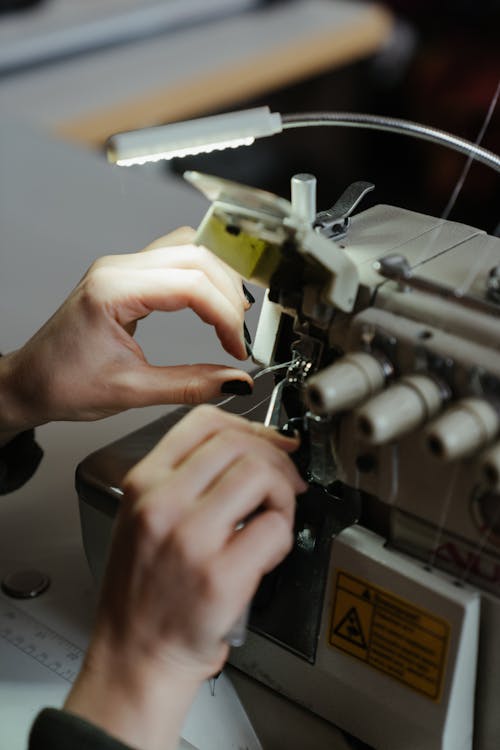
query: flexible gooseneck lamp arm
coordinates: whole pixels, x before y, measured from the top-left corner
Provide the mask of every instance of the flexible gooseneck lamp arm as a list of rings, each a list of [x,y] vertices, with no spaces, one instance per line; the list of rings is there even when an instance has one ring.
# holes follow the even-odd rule
[[[111,137],[107,144],[108,161],[124,166],[140,164],[246,145],[251,145],[256,138],[272,136],[287,129],[315,126],[330,126],[371,129],[395,133],[438,144],[461,153],[500,172],[500,157],[494,153],[469,141],[442,130],[408,120],[377,115],[343,112],[327,112],[288,114],[271,113],[268,107],[252,109],[118,134]]]

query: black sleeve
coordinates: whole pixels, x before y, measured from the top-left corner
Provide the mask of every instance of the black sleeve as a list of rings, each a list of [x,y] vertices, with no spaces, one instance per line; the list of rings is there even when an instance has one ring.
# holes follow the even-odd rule
[[[131,750],[131,748],[102,730],[76,715],[64,711],[48,708],[42,711],[35,720],[30,733],[28,750]]]
[[[0,447],[0,495],[8,493],[17,489],[30,479],[36,470],[40,462],[44,452],[36,442],[34,436],[34,430],[32,429],[19,434],[4,446]]]

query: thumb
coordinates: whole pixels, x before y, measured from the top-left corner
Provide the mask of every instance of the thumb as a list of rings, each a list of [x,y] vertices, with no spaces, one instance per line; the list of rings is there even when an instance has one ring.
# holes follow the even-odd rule
[[[239,369],[219,365],[203,364],[160,367],[146,364],[143,368],[135,374],[134,382],[132,388],[136,402],[132,405],[136,407],[161,404],[200,404],[222,395],[236,394],[241,395],[249,395],[253,389],[253,380],[249,374]]]

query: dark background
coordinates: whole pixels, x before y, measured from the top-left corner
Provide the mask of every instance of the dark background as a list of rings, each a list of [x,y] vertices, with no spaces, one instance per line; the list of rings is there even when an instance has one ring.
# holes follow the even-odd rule
[[[477,138],[500,79],[500,2],[496,0],[441,2],[395,1],[386,3],[396,16],[395,32],[387,48],[371,58],[255,100],[241,102],[242,107],[266,104],[281,113],[325,110],[367,112],[411,119],[441,128],[473,141]],[[438,216],[442,215],[467,158],[437,145],[416,141],[407,137],[365,130],[337,128],[311,128],[289,131],[276,137],[259,141],[250,149],[245,148],[179,160],[174,165],[175,170],[196,169],[267,189],[288,198],[290,177],[297,172],[312,172],[318,177],[318,210],[330,207],[349,183],[361,179],[375,182],[376,190],[365,199],[359,210],[376,203],[387,203]],[[500,233],[500,175],[481,165],[473,164],[449,218],[476,226],[491,233]],[[500,153],[500,101],[481,145]]]

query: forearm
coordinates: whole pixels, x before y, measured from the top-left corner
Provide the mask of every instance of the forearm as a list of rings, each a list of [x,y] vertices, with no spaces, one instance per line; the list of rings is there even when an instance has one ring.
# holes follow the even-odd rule
[[[199,687],[199,680],[187,680],[179,675],[162,673],[162,669],[152,669],[137,662],[132,667],[119,660],[117,664],[105,666],[101,663],[97,666],[86,664],[82,670],[66,701],[64,709],[85,719],[128,745],[145,750],[176,750],[181,730],[187,713]]]
[[[29,411],[21,398],[22,380],[16,364],[16,352],[0,357],[0,448],[8,443],[18,434],[36,426],[36,420],[30,416]]]
[[[14,365],[15,355],[11,354],[0,358],[0,495],[14,491],[28,481],[36,470],[44,453],[35,441],[33,428],[36,420],[30,420],[27,415],[29,411],[22,408],[22,400],[19,396],[19,376]]]

